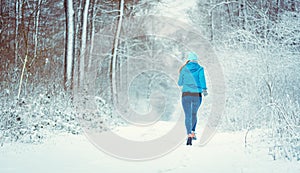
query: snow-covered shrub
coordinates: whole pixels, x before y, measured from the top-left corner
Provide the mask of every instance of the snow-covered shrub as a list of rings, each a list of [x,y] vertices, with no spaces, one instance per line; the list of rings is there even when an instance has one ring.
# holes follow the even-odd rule
[[[74,103],[76,108],[76,115],[77,119],[81,125],[84,130],[89,131],[98,132],[96,133],[101,132],[112,129],[117,126],[121,125],[122,124],[122,120],[117,114],[113,112],[113,108],[111,104],[109,104],[106,100],[101,97],[92,95],[93,96],[87,97],[89,96],[84,96],[82,97],[84,101],[79,102],[81,101],[78,100]]]
[[[288,95],[284,97],[274,98],[273,102],[269,104],[270,113],[269,130],[266,136],[267,136],[269,144],[269,154],[272,155],[273,159],[284,158],[291,160],[295,158],[299,161],[300,159],[300,119],[299,112],[300,108],[298,100],[296,100]]]
[[[270,22],[271,28],[268,32],[270,33],[267,38],[259,37],[256,33],[242,29],[233,30],[224,35],[224,40],[215,40],[214,46],[219,56],[219,59],[223,67],[226,83],[226,105],[225,112],[220,130],[247,130],[247,134],[259,131],[260,135],[254,136],[260,140],[250,139],[252,135],[246,135],[246,141],[250,141],[258,143],[254,145],[263,146],[269,149],[269,153],[275,159],[282,158],[286,158],[290,160],[295,159],[299,160],[299,139],[300,124],[299,115],[299,72],[299,38],[299,30],[297,30],[300,22],[296,23],[298,14],[284,14],[281,19],[275,22]]]
[[[0,114],[1,114],[0,121],[0,142],[2,145],[5,143],[14,141],[19,142],[32,143],[41,142],[43,138],[52,133],[59,132],[66,132],[74,134],[78,134],[81,130],[75,116],[75,113],[69,100],[63,93],[60,95],[49,95],[44,93],[42,94],[38,94],[35,96],[29,96],[18,99],[16,99],[13,97],[1,97]]]

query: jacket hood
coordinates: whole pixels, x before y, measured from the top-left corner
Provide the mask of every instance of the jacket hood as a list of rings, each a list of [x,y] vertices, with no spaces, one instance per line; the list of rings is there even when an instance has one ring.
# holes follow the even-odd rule
[[[186,66],[186,67],[189,71],[193,73],[203,68],[204,67],[202,67],[196,62],[189,62]]]

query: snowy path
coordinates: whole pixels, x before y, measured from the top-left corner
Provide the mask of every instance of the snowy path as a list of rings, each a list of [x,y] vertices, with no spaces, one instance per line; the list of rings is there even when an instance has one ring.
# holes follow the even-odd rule
[[[289,173],[296,173],[300,172],[300,164],[296,162],[290,162],[281,160],[273,161],[270,156],[263,152],[259,152],[250,154],[246,152],[243,142],[244,137],[244,133],[235,133],[231,134],[225,133],[217,133],[210,143],[204,147],[199,147],[195,142],[193,146],[187,146],[183,144],[172,152],[160,158],[154,160],[141,162],[125,161],[107,155],[99,150],[94,146],[82,135],[75,136],[68,134],[60,135],[49,139],[43,144],[38,145],[26,144],[13,144],[2,147],[0,151],[0,173],[69,173],[96,173],[103,172],[107,173],[118,172],[138,173],[142,172],[157,173],[167,172],[174,173],[179,173],[191,171],[210,173]]]

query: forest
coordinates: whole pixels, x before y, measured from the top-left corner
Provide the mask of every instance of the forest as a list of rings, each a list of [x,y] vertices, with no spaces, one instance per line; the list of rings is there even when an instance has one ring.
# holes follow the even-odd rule
[[[0,100],[0,142],[2,146],[9,142],[41,143],[49,132],[58,133],[63,131],[74,134],[82,133],[82,122],[89,128],[94,128],[101,131],[109,127],[103,125],[105,121],[111,127],[126,123],[114,110],[115,104],[123,104],[123,108],[131,107],[141,114],[146,113],[154,106],[159,110],[164,110],[161,120],[170,122],[177,109],[176,103],[180,100],[178,88],[174,82],[180,66],[190,48],[178,39],[175,41],[170,38],[151,34],[147,31],[156,27],[148,20],[161,15],[161,9],[167,1],[161,0],[34,0],[0,0]],[[211,52],[202,55],[210,61],[209,53],[215,54],[221,67],[225,82],[224,91],[225,96],[224,111],[218,127],[219,131],[245,131],[245,147],[254,147],[265,145],[269,148],[269,153],[274,160],[280,158],[300,160],[300,107],[299,103],[300,69],[300,0],[195,0],[195,6],[187,12],[188,25],[202,35],[197,44],[208,44]],[[151,101],[152,93],[163,93],[165,101],[162,105],[158,100]],[[182,37],[180,32],[172,32],[172,38]],[[252,137],[253,131],[259,131],[261,137]],[[204,117],[209,118],[208,110],[204,110]],[[209,99],[204,109],[213,104]],[[159,18],[163,21],[170,18]],[[185,22],[176,22],[180,25]]]

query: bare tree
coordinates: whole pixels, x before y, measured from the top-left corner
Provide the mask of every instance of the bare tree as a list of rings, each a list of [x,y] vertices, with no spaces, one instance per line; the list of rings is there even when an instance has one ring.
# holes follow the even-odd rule
[[[78,70],[79,76],[79,86],[83,86],[84,85],[85,69],[85,58],[87,51],[86,52],[87,46],[86,48],[87,40],[87,35],[88,23],[88,19],[90,0],[86,0],[84,5],[82,21],[82,30],[81,43],[80,50],[79,67],[79,72]]]
[[[15,62],[17,65],[18,57],[18,53],[19,43],[18,45],[19,41],[18,43],[19,29],[19,25],[20,21],[19,20],[20,16],[20,12],[21,4],[19,1],[20,0],[16,0],[15,3],[15,41],[14,39],[15,45]]]
[[[37,55],[38,42],[39,28],[40,13],[40,9],[42,8],[40,8],[42,0],[38,0],[37,3],[36,8],[35,23],[35,28],[34,43],[34,54],[33,58],[35,59]]]
[[[111,70],[110,68],[111,74],[112,92],[112,96],[113,102],[117,101],[117,92],[116,79],[116,75],[117,57],[117,53],[119,42],[120,32],[121,34],[122,23],[124,12],[124,0],[121,0],[119,4],[119,20],[117,25],[117,29],[115,34],[114,41],[111,64]]]
[[[73,85],[74,69],[74,51],[75,49],[74,44],[75,46],[74,39],[75,34],[74,21],[74,15],[73,0],[65,0],[66,23],[66,40],[65,47],[66,45],[65,52],[65,58],[64,67],[65,65],[64,72],[64,85],[66,90],[68,90],[72,89]]]
[[[91,14],[91,22],[90,26],[91,24],[90,40],[90,45],[88,64],[88,69],[91,69],[92,63],[92,53],[94,48],[94,44],[95,30],[95,20],[97,19],[95,19],[98,9],[96,3],[97,5],[98,0],[94,0],[93,2],[93,6]]]

